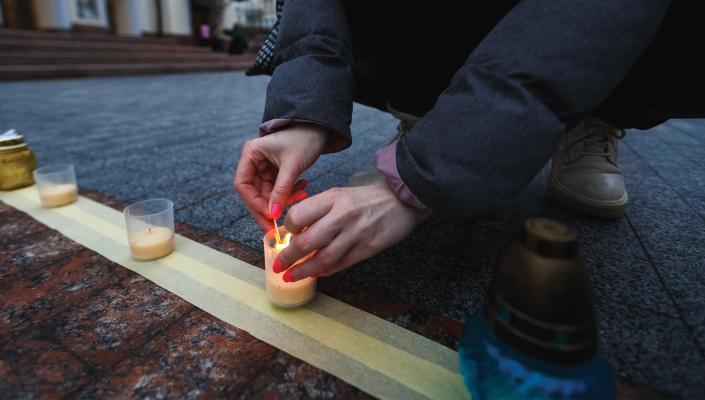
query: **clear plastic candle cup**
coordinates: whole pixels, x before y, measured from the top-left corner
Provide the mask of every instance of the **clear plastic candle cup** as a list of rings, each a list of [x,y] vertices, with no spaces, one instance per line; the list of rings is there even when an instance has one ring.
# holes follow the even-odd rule
[[[74,167],[72,164],[59,164],[55,165],[49,165],[38,169],[33,172],[41,202],[44,207],[57,207],[69,204],[76,201],[78,193]]]
[[[174,231],[173,202],[166,199],[149,199],[132,204],[124,209],[124,213],[126,221],[127,233],[132,258],[141,261],[154,260],[170,254],[174,249]]]
[[[274,261],[280,252],[287,247],[291,238],[291,234],[283,227],[279,227],[279,232],[282,242],[278,244],[275,237],[273,229],[266,234],[263,239],[265,262],[266,284],[267,293],[270,300],[274,305],[284,308],[293,308],[303,306],[310,302],[314,297],[316,293],[316,279],[308,277],[304,279],[294,282],[285,282],[283,279],[284,271],[277,274],[273,272],[272,267]],[[313,253],[295,262],[294,266],[303,262],[313,255]]]

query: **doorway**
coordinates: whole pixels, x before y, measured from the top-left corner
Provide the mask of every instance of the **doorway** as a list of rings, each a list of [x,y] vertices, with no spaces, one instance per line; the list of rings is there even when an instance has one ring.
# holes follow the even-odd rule
[[[16,29],[36,29],[34,14],[33,2],[24,0],[0,0],[0,7],[2,14],[2,26],[4,27]]]
[[[107,0],[106,4],[106,8],[109,30],[113,34],[117,34],[117,15],[116,0]]]
[[[201,2],[192,1],[190,2],[191,20],[191,25],[194,43],[199,45],[206,46],[210,45],[210,40],[203,38],[201,32],[201,26],[206,23],[212,30],[211,20],[211,11],[209,7]]]

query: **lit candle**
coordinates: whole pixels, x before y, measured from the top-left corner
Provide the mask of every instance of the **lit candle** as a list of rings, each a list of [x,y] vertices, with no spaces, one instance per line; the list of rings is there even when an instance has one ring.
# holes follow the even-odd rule
[[[153,226],[135,234],[130,243],[131,253],[134,260],[154,260],[165,256],[171,253],[174,249],[174,235],[173,231],[165,227]]]
[[[283,279],[284,272],[278,273],[273,273],[272,266],[274,261],[280,252],[288,246],[291,238],[291,233],[286,232],[284,228],[280,228],[280,234],[283,234],[281,243],[277,242],[274,237],[274,229],[264,236],[265,263],[266,283],[267,292],[270,300],[276,306],[287,308],[291,308],[303,306],[312,300],[316,292],[316,279],[308,277],[295,282],[285,282]],[[305,261],[313,255],[313,253],[295,262],[294,266],[298,265]]]
[[[76,184],[44,184],[40,192],[40,196],[41,202],[44,207],[56,207],[65,205],[76,201],[78,194],[78,190]]]

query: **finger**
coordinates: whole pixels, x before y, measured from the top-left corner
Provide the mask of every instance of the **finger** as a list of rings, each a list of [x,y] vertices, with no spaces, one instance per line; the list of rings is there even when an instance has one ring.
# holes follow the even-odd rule
[[[251,214],[257,223],[264,232],[268,232],[273,229],[273,223],[271,219],[270,218],[269,219],[267,214],[264,214],[256,212],[251,209],[250,210]]]
[[[283,163],[278,172],[275,184],[274,184],[269,201],[269,211],[272,218],[277,219],[280,217],[287,200],[292,192],[297,177],[299,172],[290,166]]]
[[[322,218],[314,224],[304,231],[296,235],[292,236],[289,246],[284,249],[279,255],[275,261],[272,269],[276,272],[281,272],[309,254],[330,244],[332,239],[336,237],[340,231],[339,224],[332,223],[332,218]]]
[[[299,192],[294,192],[289,198],[287,202],[288,205],[292,205],[301,201],[302,201],[308,197],[308,194],[304,191],[297,191]]]
[[[309,196],[304,190],[310,181],[305,179],[301,179],[295,184],[291,194],[287,200],[286,205],[292,205],[305,199]]]
[[[276,176],[276,170],[273,165],[269,164],[269,167],[265,171],[260,173],[256,178],[257,186],[261,197],[265,199],[267,203],[267,208],[269,205],[269,201]],[[266,213],[267,218],[271,219],[269,209],[268,207]]]
[[[326,246],[317,251],[313,257],[299,265],[292,267],[284,273],[283,278],[285,282],[291,282],[300,280],[312,275],[316,276],[321,274],[336,267],[343,258],[356,244],[359,239],[348,231],[344,231],[339,234]]]
[[[271,196],[272,189],[273,185],[273,183],[269,181],[262,181],[260,190],[261,192],[261,196],[266,199],[268,200]],[[269,212],[267,212],[268,217],[269,216]]]
[[[245,204],[258,221],[264,215],[268,217],[269,213],[267,211],[267,200],[261,196],[258,190],[254,186],[250,187],[239,187],[238,193]],[[269,217],[264,219],[269,220]]]
[[[297,181],[293,188],[292,193],[294,193],[305,190],[305,189],[309,182],[307,179],[302,179],[298,181]]]
[[[329,276],[342,271],[376,254],[374,253],[370,253],[364,244],[359,243],[355,246],[337,262],[330,268],[314,276],[315,278]]]
[[[233,181],[233,190],[240,196],[247,206],[256,212],[268,212],[268,203],[256,186],[257,177],[256,172],[255,161],[249,158],[244,152],[238,164]]]
[[[289,209],[284,222],[286,229],[293,234],[299,233],[305,228],[313,224],[318,220],[330,212],[334,204],[333,200],[334,196],[328,191],[327,191],[306,199]]]

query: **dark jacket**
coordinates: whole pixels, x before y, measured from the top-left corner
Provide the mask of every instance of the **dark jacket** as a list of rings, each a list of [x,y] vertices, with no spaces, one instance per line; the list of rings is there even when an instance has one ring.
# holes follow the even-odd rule
[[[528,0],[504,3],[489,10],[464,2],[386,2],[326,0],[286,0],[275,55],[276,68],[268,87],[264,121],[276,118],[309,119],[327,126],[335,133],[341,149],[350,143],[351,106],[354,98],[382,109],[387,101],[402,111],[425,116],[397,145],[397,168],[403,180],[415,195],[432,210],[464,219],[490,215],[507,206],[550,158],[564,133],[598,107],[615,89],[659,31],[670,2],[654,0]]]

